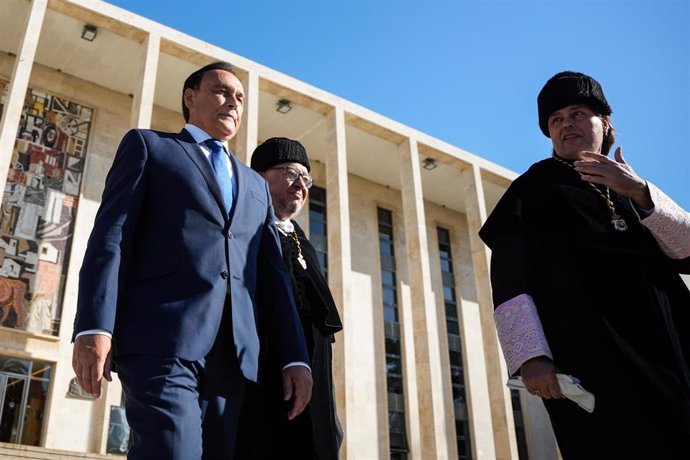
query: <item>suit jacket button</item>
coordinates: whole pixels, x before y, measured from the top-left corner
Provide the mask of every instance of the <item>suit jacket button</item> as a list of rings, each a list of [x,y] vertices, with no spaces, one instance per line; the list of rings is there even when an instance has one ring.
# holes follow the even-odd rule
[[[232,232],[228,232],[228,236],[227,234],[228,239],[232,239],[234,238],[234,234],[233,236]]]
[[[224,271],[220,273],[220,275],[223,279],[227,279],[228,277],[228,272],[226,271]]]

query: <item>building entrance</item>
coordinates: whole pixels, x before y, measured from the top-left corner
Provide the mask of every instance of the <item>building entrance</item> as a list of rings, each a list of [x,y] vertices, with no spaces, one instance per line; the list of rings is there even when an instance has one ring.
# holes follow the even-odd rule
[[[0,355],[0,442],[12,443],[36,446],[40,446],[44,423],[44,414],[49,390],[52,365],[44,362],[19,359]]]
[[[0,376],[0,441],[10,443],[18,443],[21,436],[22,425],[20,421],[25,410],[25,391],[27,379],[24,377],[1,373]]]

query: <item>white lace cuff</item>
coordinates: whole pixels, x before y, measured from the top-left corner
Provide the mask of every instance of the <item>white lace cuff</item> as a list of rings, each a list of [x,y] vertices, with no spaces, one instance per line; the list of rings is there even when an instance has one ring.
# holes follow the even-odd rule
[[[532,297],[527,294],[521,294],[497,306],[494,315],[498,336],[508,368],[510,375],[515,374],[523,363],[532,358],[540,356],[547,356],[553,360],[553,357],[544,334],[542,326]]]
[[[661,249],[665,254],[674,259],[682,259],[690,256],[690,214],[684,210],[669,197],[655,186],[648,182],[649,189],[654,206],[654,210],[651,215],[641,220],[641,223],[650,230],[657,241]]]

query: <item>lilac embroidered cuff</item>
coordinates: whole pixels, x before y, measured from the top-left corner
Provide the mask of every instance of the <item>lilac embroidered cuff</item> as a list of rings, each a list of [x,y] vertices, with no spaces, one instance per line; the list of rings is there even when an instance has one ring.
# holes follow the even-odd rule
[[[655,206],[654,211],[650,216],[641,220],[641,223],[647,227],[653,234],[663,252],[670,257],[676,259],[682,259],[690,256],[690,214],[683,209],[654,185],[648,182],[650,193]]]
[[[523,363],[532,358],[545,355],[553,359],[552,354],[548,345],[533,299],[527,294],[521,294],[497,306],[494,315],[498,336],[508,368],[510,375],[515,374]]]

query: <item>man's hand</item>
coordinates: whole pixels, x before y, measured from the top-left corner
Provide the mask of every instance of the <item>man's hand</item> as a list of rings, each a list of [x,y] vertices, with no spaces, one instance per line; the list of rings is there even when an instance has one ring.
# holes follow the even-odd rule
[[[522,364],[520,372],[525,387],[530,394],[547,399],[552,399],[563,398],[556,375],[556,368],[552,360],[545,356],[541,356],[527,360]]]
[[[95,334],[91,335],[84,335],[76,338],[74,343],[72,363],[79,384],[85,391],[98,397],[100,396],[101,386],[101,380],[104,376],[107,381],[112,381],[110,370],[111,366],[111,338],[105,335]]]
[[[603,155],[591,152],[581,152],[581,160],[574,163],[575,169],[582,175],[582,179],[592,183],[605,185],[618,194],[630,198],[639,206],[644,209],[650,209],[654,207],[646,181],[639,177],[635,172],[626,162],[622,154],[622,148],[618,147],[614,154],[615,161]]]
[[[309,402],[311,397],[313,382],[310,370],[304,366],[298,365],[285,368],[282,372],[284,399],[286,401],[293,399],[293,403],[288,415],[288,420],[292,420],[301,413]]]

